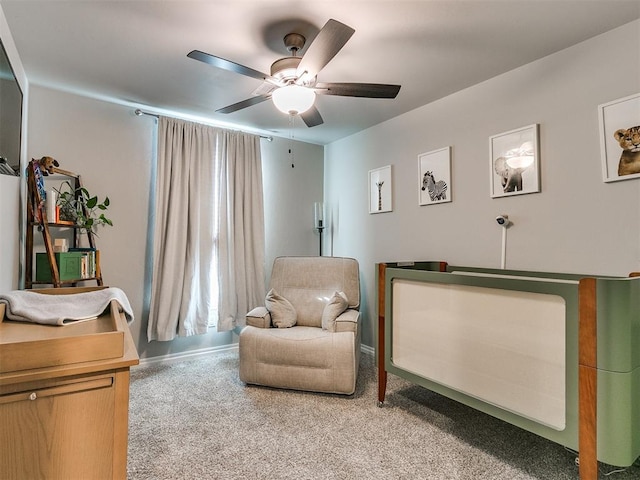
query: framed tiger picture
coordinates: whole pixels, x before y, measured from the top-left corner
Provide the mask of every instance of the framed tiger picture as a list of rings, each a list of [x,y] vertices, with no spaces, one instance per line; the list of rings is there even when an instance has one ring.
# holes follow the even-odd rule
[[[611,182],[636,178],[640,178],[640,93],[599,105],[599,122],[603,181]]]
[[[451,177],[451,146],[420,154],[418,157],[419,177],[418,187],[419,199],[419,206],[451,202],[452,200]]]

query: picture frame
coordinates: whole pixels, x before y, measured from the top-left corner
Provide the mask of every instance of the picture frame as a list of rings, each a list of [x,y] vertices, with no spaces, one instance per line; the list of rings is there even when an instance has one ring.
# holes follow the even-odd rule
[[[369,214],[392,212],[392,174],[391,165],[382,167],[369,171]]]
[[[633,128],[637,128],[636,134],[640,137],[640,93],[618,99],[598,106],[600,137],[602,172],[604,182],[612,182],[640,178],[640,151],[635,151],[623,148],[621,143],[629,145],[629,135],[616,137],[616,133],[622,130],[628,132]]]
[[[492,198],[506,197],[540,192],[539,128],[538,124],[530,125],[499,134],[491,136],[489,140],[490,146],[490,193]]]
[[[418,182],[419,186],[418,190],[419,202],[420,206],[452,202],[451,185],[451,146],[420,154],[418,157],[418,166],[419,172]]]

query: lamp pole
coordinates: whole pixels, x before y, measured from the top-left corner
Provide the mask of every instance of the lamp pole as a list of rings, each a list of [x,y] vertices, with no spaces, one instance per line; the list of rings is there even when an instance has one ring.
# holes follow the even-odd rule
[[[314,228],[318,231],[319,235],[319,256],[322,256],[322,240],[323,230],[325,229],[324,224],[324,206],[322,202],[314,202]]]
[[[322,256],[322,237],[323,231],[325,227],[323,225],[323,220],[319,220],[318,223],[317,229],[319,233],[319,256]]]

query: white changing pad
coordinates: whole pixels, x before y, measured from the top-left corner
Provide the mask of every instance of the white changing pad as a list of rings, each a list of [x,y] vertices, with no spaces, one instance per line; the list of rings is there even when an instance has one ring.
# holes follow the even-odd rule
[[[7,305],[5,314],[8,319],[49,325],[57,325],[61,326],[97,318],[109,307],[111,301],[115,300],[119,303],[128,323],[132,322],[134,318],[131,306],[126,295],[121,289],[113,287],[88,292],[60,295],[42,294],[32,290],[17,290],[6,293],[0,295],[0,302]]]

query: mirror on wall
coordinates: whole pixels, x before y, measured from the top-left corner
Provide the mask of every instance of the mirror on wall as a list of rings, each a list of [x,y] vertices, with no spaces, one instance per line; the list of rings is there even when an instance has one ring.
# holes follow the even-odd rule
[[[23,95],[12,68],[3,45],[0,40],[0,161],[0,174],[13,175],[20,175],[20,155],[22,112],[22,103]]]

